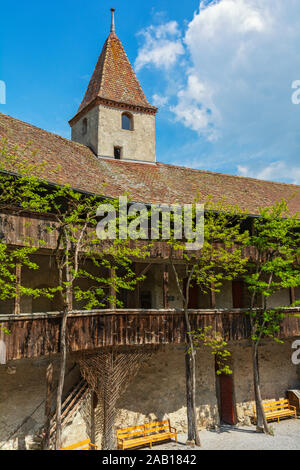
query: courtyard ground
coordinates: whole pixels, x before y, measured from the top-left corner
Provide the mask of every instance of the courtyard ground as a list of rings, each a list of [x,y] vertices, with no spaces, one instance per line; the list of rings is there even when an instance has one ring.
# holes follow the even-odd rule
[[[223,425],[217,430],[204,430],[200,432],[200,437],[202,446],[201,450],[300,450],[300,417],[293,419],[283,420],[279,422],[270,423],[274,432],[274,436],[256,433],[255,426],[237,426]],[[163,444],[153,446],[153,450],[199,450],[200,448],[196,447],[189,447],[185,445],[187,436],[184,434],[178,434],[178,444],[174,441]]]

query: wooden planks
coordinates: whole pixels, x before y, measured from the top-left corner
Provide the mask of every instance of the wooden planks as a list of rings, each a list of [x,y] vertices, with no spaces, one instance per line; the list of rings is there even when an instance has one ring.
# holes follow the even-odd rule
[[[97,446],[91,443],[90,439],[86,439],[88,440],[81,441],[77,443],[71,445],[60,449],[61,450],[88,450],[97,449]]]
[[[116,432],[118,445],[118,449],[123,449],[147,445],[151,445],[149,446],[152,447],[152,443],[162,441],[169,439],[175,438],[177,443],[177,432],[175,428],[171,427],[169,419],[168,420],[160,421],[152,422],[141,425],[119,429]]]
[[[100,310],[87,312],[79,311],[70,313],[67,322],[67,348],[69,352],[85,351],[110,346],[160,344],[179,344],[185,342],[185,324],[183,312],[175,310]],[[4,340],[6,344],[7,360],[36,357],[59,353],[59,337],[61,318],[59,312],[44,314],[26,314],[0,316],[0,322],[11,331],[11,335],[5,335]],[[250,332],[249,318],[244,312],[195,310],[189,312],[192,329],[196,330],[205,326],[212,326],[212,331],[219,333],[228,341],[236,341],[249,338]],[[300,319],[292,314],[292,309],[283,321],[281,328],[280,336],[284,338],[300,336]]]
[[[292,416],[296,419],[297,417],[296,407],[291,405],[288,399],[284,399],[275,401],[268,402],[264,402],[263,405],[267,421],[271,421],[277,419],[279,423],[280,418],[283,418]],[[256,404],[253,407],[254,419],[255,423],[257,418],[256,415]]]

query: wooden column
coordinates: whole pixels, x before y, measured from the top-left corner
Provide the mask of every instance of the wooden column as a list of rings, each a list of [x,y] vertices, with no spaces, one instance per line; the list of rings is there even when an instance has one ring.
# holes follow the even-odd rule
[[[21,298],[20,293],[21,275],[21,265],[17,264],[19,265],[16,265],[16,295],[14,303],[14,314],[20,314],[20,304]]]
[[[140,282],[137,282],[135,289],[133,293],[134,299],[134,304],[133,308],[138,309],[140,308]],[[139,275],[140,271],[140,267],[138,263],[135,263],[134,267],[136,276],[137,275]]]
[[[292,305],[295,301],[296,300],[295,297],[295,291],[294,287],[290,287],[290,304]]]
[[[115,270],[115,268],[111,268],[110,271],[110,277],[112,281],[112,283],[110,287],[109,293],[110,297],[116,298],[116,292],[114,284],[114,280],[113,282],[116,273]],[[116,303],[112,300],[110,300],[109,307],[111,309],[115,309],[116,307]]]
[[[95,410],[98,404],[98,400],[97,395],[94,391],[90,389],[91,399],[91,433],[90,431],[91,442],[95,444],[96,438],[96,431],[95,414]]]
[[[163,267],[163,307],[164,309],[168,309],[169,307],[169,302],[168,298],[169,294],[169,275],[168,266],[166,263]]]
[[[45,413],[45,422],[43,440],[43,450],[49,450],[50,442],[51,420],[51,406],[53,387],[53,364],[54,363],[50,362],[47,368],[46,373],[46,390]]]
[[[214,287],[214,285],[212,284],[210,292],[210,308],[212,309],[216,309],[216,297]]]
[[[140,307],[140,285],[142,281],[136,283],[136,285],[134,291],[132,291],[132,295],[130,297],[130,304],[129,308],[139,309]],[[149,270],[151,267],[151,263],[150,263],[143,268],[144,265],[141,263],[134,263],[133,269],[134,269],[136,276],[142,275],[146,275],[146,274]]]

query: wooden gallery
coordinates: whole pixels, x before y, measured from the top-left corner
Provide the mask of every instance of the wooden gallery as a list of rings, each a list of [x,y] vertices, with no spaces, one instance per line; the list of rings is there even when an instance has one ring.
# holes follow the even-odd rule
[[[62,445],[67,446],[81,440],[89,439],[101,449],[107,432],[115,434],[117,429],[166,420],[180,432],[187,432],[186,381],[185,361],[186,333],[183,304],[170,263],[170,246],[165,242],[153,241],[147,258],[133,256],[132,270],[141,277],[132,290],[114,289],[113,282],[107,284],[107,303],[87,309],[83,308],[85,298],[71,297],[72,307],[66,319],[66,335],[67,355],[62,401]],[[72,141],[0,113],[0,134],[2,152],[18,155],[35,165],[44,165],[44,178],[52,185],[69,186],[80,194],[97,195],[100,191],[111,200],[128,193],[134,202],[146,204],[191,204],[198,192],[204,198],[211,196],[215,202],[225,198],[231,204],[238,204],[247,214],[247,223],[258,217],[260,207],[272,206],[282,198],[290,200],[289,209],[293,214],[300,210],[300,190],[298,186],[205,171],[156,162],[155,146],[155,119],[157,108],[148,103],[112,23],[111,30],[105,43],[79,109],[71,121]],[[56,233],[46,228],[54,222],[51,213],[5,206],[0,204],[0,237],[10,250],[22,246],[26,237],[42,240],[43,244],[30,256],[39,269],[32,269],[21,261],[16,265],[15,281],[28,289],[28,295],[22,295],[16,289],[16,295],[0,301],[0,449],[41,449],[45,432],[53,449],[55,432],[56,392],[59,378],[62,304],[58,290],[52,296],[30,295],[29,289],[55,288],[59,275],[54,255],[57,245]],[[249,293],[242,279],[225,280],[219,292],[212,290],[204,294],[196,284],[190,285],[188,313],[193,330],[209,326],[226,341],[230,356],[228,360],[233,374],[218,374],[214,356],[208,347],[198,347],[196,355],[196,411],[198,427],[215,427],[222,422],[230,424],[250,424],[253,413],[254,392],[249,318],[246,314]],[[280,326],[279,336],[283,344],[264,336],[259,351],[262,400],[277,400],[285,398],[288,390],[300,389],[300,366],[292,362],[292,344],[300,334],[299,308],[291,305],[300,298],[300,286],[278,290],[268,301],[271,307],[287,306],[286,315]],[[11,175],[10,168],[5,169],[2,164],[1,173]],[[112,269],[105,274],[113,280]],[[183,262],[179,258],[173,262],[179,266]]]

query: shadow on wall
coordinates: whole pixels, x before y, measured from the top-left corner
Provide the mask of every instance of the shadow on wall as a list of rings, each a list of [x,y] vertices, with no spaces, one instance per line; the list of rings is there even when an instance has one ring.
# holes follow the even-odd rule
[[[32,437],[38,434],[44,425],[45,416],[46,380],[46,370],[50,359],[45,357],[33,360],[25,359],[11,362],[5,366],[0,366],[0,448],[16,448],[21,449],[28,448],[28,442],[32,440]],[[74,365],[73,359],[67,360],[67,371],[64,390],[64,397],[73,385],[78,381],[79,375],[78,367]],[[51,358],[54,364],[54,387],[57,383],[59,357],[55,356]],[[52,399],[52,409],[54,412],[55,406],[55,400],[56,396],[54,391]]]
[[[136,377],[132,380],[123,396],[118,400],[117,405],[119,411],[117,417],[117,427],[123,427],[141,424],[147,421],[161,420],[170,418],[171,424],[182,429],[186,428],[186,391],[184,347],[166,346],[152,355],[148,361],[143,363]],[[196,405],[198,409],[198,425],[210,425],[219,423],[217,407],[214,361],[212,355],[205,350],[197,352],[197,388]]]

